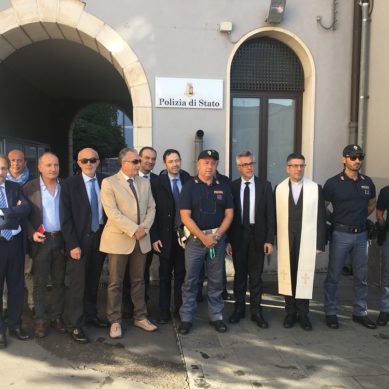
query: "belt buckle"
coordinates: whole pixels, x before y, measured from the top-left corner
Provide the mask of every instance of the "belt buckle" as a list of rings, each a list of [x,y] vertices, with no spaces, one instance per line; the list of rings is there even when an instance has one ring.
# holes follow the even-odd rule
[[[353,231],[354,233],[358,233],[359,231],[358,232],[359,228],[354,228]]]

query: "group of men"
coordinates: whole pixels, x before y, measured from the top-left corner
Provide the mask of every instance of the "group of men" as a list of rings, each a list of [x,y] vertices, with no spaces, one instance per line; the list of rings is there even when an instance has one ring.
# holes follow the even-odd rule
[[[285,328],[292,328],[297,321],[304,330],[313,330],[308,316],[313,287],[316,256],[325,249],[328,237],[326,219],[331,222],[328,273],[325,282],[325,305],[326,323],[331,328],[338,329],[336,291],[347,255],[352,256],[354,275],[354,321],[368,328],[375,328],[376,324],[367,315],[367,265],[368,243],[366,220],[375,208],[375,188],[371,179],[359,173],[364,157],[363,150],[357,145],[348,145],[343,151],[342,160],[344,167],[341,173],[329,179],[323,187],[304,177],[305,157],[298,153],[289,154],[286,161],[287,178],[272,190],[271,184],[255,175],[255,158],[249,150],[236,155],[236,166],[241,177],[232,182],[217,172],[219,153],[214,150],[202,150],[197,159],[197,174],[193,178],[181,168],[181,157],[178,150],[168,148],[163,155],[164,170],[158,175],[152,173],[158,153],[151,147],[145,147],[138,152],[130,147],[121,150],[118,157],[120,168],[117,174],[107,177],[97,172],[100,160],[97,151],[87,147],[78,153],[77,163],[82,172],[65,180],[59,179],[59,160],[51,151],[41,155],[38,162],[39,177],[30,179],[22,151],[15,150],[0,158],[0,294],[5,280],[8,288],[7,323],[3,315],[4,305],[0,311],[0,347],[6,347],[6,327],[10,335],[24,341],[30,337],[21,327],[24,288],[23,278],[33,277],[33,299],[28,299],[30,307],[34,306],[34,333],[38,339],[47,335],[49,325],[61,333],[69,332],[76,342],[87,344],[89,340],[83,329],[86,324],[108,328],[111,339],[122,337],[123,301],[132,306],[134,325],[148,332],[157,331],[157,326],[148,319],[147,304],[151,261],[154,253],[159,256],[159,308],[158,325],[169,322],[172,313],[180,319],[178,330],[181,334],[189,334],[194,319],[204,267],[207,275],[208,318],[217,332],[228,331],[224,319],[225,253],[232,255],[235,271],[234,288],[235,305],[228,322],[235,324],[245,317],[247,283],[249,279],[249,299],[251,320],[263,329],[269,327],[262,308],[264,258],[272,253],[276,235],[279,293],[285,296],[286,315],[283,324]],[[389,237],[384,241],[384,256],[386,271],[383,284],[382,305],[377,324],[385,326],[389,318]],[[108,273],[106,320],[97,316],[97,295],[102,266],[108,255]],[[389,231],[385,216],[389,206],[389,190],[385,187],[380,193],[377,210],[377,222]],[[49,278],[52,286],[49,305],[46,300]],[[11,175],[16,159],[19,165],[17,174]]]

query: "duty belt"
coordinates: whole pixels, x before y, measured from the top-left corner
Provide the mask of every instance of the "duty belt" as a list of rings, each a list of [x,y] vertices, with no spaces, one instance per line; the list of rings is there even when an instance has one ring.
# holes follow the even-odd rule
[[[355,234],[356,233],[360,233],[366,231],[366,226],[361,227],[359,226],[350,226],[337,223],[334,223],[333,226],[333,230],[342,232]]]

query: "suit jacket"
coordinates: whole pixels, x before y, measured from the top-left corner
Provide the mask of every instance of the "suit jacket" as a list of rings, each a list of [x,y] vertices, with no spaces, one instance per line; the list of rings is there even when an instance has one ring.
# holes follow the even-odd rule
[[[38,248],[41,243],[34,242],[32,238],[34,233],[39,227],[43,222],[42,198],[41,194],[40,181],[40,177],[27,181],[23,188],[24,194],[29,201],[31,206],[31,211],[26,221],[26,227],[27,237],[29,240],[29,254],[33,257],[36,253]],[[60,178],[59,181],[62,191],[62,181]]]
[[[82,175],[81,173],[70,177],[63,182],[61,190],[60,206],[61,228],[65,242],[66,249],[68,252],[77,247],[81,247],[81,252],[85,252],[87,248],[87,239],[91,232],[92,214],[91,208],[86,186]],[[95,173],[100,190],[102,181],[107,176],[100,173]],[[103,211],[103,221],[106,222],[106,216]]]
[[[136,242],[134,234],[138,228],[137,221],[137,206],[135,197],[128,183],[120,171],[118,173],[103,180],[101,190],[101,198],[104,209],[108,219],[102,234],[100,245],[100,251],[113,254],[129,254],[134,250]],[[149,180],[136,176],[134,178],[138,196],[140,215],[140,225],[144,227],[146,231],[146,235],[139,241],[141,252],[146,253],[151,250],[151,246],[149,232],[154,220],[155,214],[155,203],[152,194]]]
[[[5,181],[5,190],[8,204],[8,208],[0,208],[4,216],[0,216],[0,229],[6,229],[15,230],[19,228],[19,226],[23,226],[23,219],[27,217],[31,210],[30,204],[24,195],[21,187],[17,184],[9,181]]]
[[[154,222],[150,232],[151,242],[152,243],[161,239],[163,246],[160,255],[165,258],[170,257],[172,239],[177,239],[174,228],[175,216],[176,211],[170,180],[167,173],[162,173],[157,179],[151,182],[152,193],[156,203],[156,214]],[[182,185],[191,177],[186,171],[181,170],[179,177]]]
[[[257,249],[262,253],[264,243],[274,243],[275,223],[275,214],[273,194],[270,182],[255,177],[255,219],[254,236]],[[234,250],[238,249],[242,240],[242,222],[241,218],[242,210],[240,197],[241,181],[241,177],[231,183],[234,206],[234,218],[228,233],[229,240]]]

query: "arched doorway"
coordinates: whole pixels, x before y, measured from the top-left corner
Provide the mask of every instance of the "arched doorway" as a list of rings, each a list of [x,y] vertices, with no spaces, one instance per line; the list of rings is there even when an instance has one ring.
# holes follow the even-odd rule
[[[242,38],[236,45],[231,55],[227,72],[227,148],[229,155],[228,160],[232,177],[236,178],[235,159],[236,153],[249,149],[254,153],[258,161],[258,174],[270,180],[273,184],[277,184],[285,176],[284,169],[286,155],[293,151],[300,151],[305,155],[307,162],[306,176],[312,176],[313,165],[314,101],[315,72],[312,57],[306,46],[298,37],[283,29],[266,27],[251,32]]]
[[[121,36],[109,26],[84,10],[84,4],[77,0],[25,0],[12,2],[12,7],[0,12],[0,79],[2,86],[0,93],[0,120],[1,136],[5,138],[14,137],[24,140],[35,140],[53,146],[53,150],[60,154],[63,166],[69,166],[67,145],[70,124],[76,113],[85,106],[96,101],[108,101],[120,107],[132,119],[134,131],[134,147],[152,144],[152,110],[149,86],[143,68],[135,54]]]

